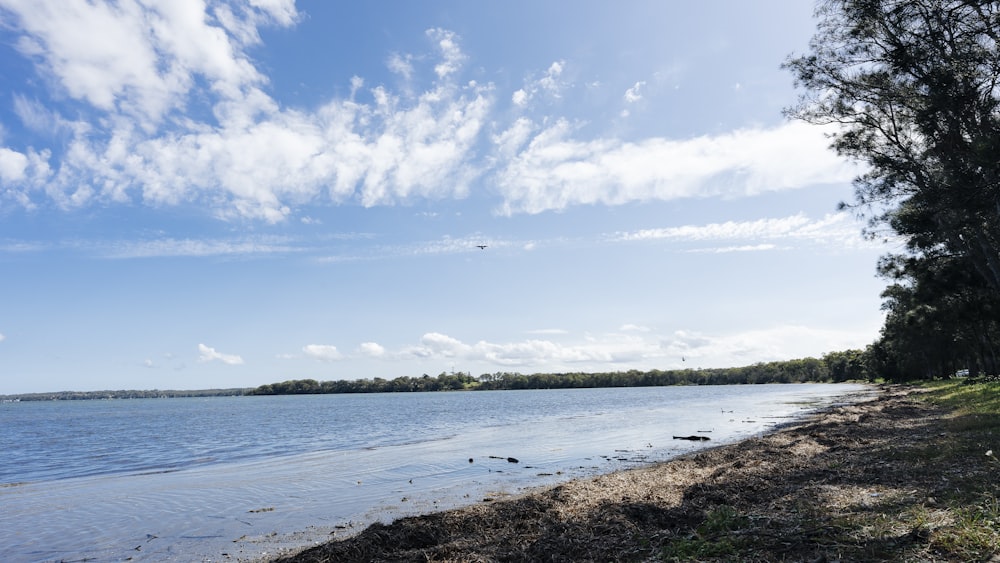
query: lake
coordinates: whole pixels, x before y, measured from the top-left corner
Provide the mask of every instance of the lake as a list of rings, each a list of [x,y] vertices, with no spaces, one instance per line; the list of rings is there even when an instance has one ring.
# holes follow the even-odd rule
[[[702,448],[745,439],[837,402],[853,401],[875,392],[868,386],[849,383],[551,390],[25,402],[0,404],[0,560],[14,562],[55,561],[261,561],[286,548],[301,547],[357,532],[368,524],[519,493],[526,489],[665,460]],[[708,441],[675,440],[673,436],[704,436]]]

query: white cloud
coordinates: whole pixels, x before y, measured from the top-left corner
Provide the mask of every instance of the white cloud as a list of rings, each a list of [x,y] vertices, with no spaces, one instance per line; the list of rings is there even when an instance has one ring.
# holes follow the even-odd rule
[[[255,240],[203,240],[166,238],[146,241],[130,241],[117,244],[103,250],[104,256],[110,258],[138,258],[195,256],[199,257],[212,256],[266,254],[299,252],[301,249],[287,243],[284,239],[272,238],[263,238]]]
[[[412,78],[414,71],[411,55],[403,55],[396,53],[392,53],[387,61],[387,65],[390,70],[400,75],[405,79],[408,80]]]
[[[439,78],[445,78],[459,70],[466,57],[459,47],[457,35],[450,31],[438,28],[434,28],[426,31],[426,35],[433,40],[436,41],[443,60],[435,66],[435,71]]]
[[[303,347],[303,351],[307,356],[320,361],[333,361],[342,359],[343,355],[338,350],[336,346],[330,345],[325,345],[311,344]]]
[[[384,347],[374,342],[365,342],[360,344],[358,351],[363,355],[375,358],[384,356],[387,353]]]
[[[560,81],[560,77],[564,69],[565,61],[555,61],[550,65],[545,74],[538,82],[539,87],[557,97],[560,95],[560,91],[563,85]]]
[[[514,104],[520,106],[526,106],[529,99],[528,93],[523,89],[517,89],[512,95],[511,99]]]
[[[691,249],[695,252],[736,252],[770,250],[780,248],[776,243],[790,244],[794,242],[815,244],[840,248],[856,248],[877,245],[881,243],[866,241],[861,235],[860,225],[847,213],[831,213],[817,220],[809,219],[803,213],[781,218],[768,218],[751,221],[731,221],[701,225],[687,225],[675,227],[647,229],[614,234],[614,240],[629,242],[639,241],[704,242],[712,243],[740,241],[748,243]]]
[[[256,26],[268,24],[290,25],[296,16],[292,2],[255,2],[256,6],[236,13],[222,5],[210,15],[204,3],[196,0],[180,0],[152,5],[126,0],[112,4],[101,2],[64,2],[57,0],[8,0],[5,7],[15,14],[22,33],[17,45],[20,51],[40,63],[40,67],[73,98],[85,101],[102,110],[115,111],[140,120],[147,126],[159,122],[165,113],[182,106],[198,75],[208,81],[214,91],[228,97],[236,96],[245,86],[265,81],[242,51],[243,46],[259,41]]]
[[[738,252],[754,252],[775,250],[777,247],[772,244],[759,244],[757,245],[727,246],[703,249],[693,249],[688,252],[695,253],[703,253],[722,254]]]
[[[58,1],[29,2],[11,0],[8,8],[17,14],[23,52],[73,96],[100,111],[99,117],[77,125],[52,181],[47,183],[47,194],[64,207],[82,206],[97,199],[123,203],[138,196],[153,205],[208,201],[221,217],[250,217],[276,223],[291,214],[291,207],[326,195],[336,202],[358,197],[364,205],[392,204],[414,198],[463,197],[471,178],[480,173],[467,163],[489,108],[488,88],[469,84],[460,88],[449,82],[465,59],[454,33],[436,28],[426,33],[441,55],[435,71],[442,82],[412,99],[400,101],[384,88],[373,89],[375,104],[357,104],[352,96],[364,82],[354,76],[351,100],[332,100],[313,112],[283,110],[259,87],[267,80],[253,66],[243,49],[259,40],[256,27],[269,24],[290,25],[298,18],[291,1],[258,1],[238,12],[220,5],[209,15],[201,2],[180,0],[152,7],[132,1],[66,5]],[[163,117],[184,105],[197,87],[200,99],[209,100],[217,123],[199,122],[186,118],[165,122]],[[5,177],[27,194],[28,155],[5,148],[0,166]],[[43,117],[21,98],[21,118],[37,124]],[[400,56],[389,61],[396,71],[408,73],[408,60]]]
[[[230,365],[239,365],[244,363],[243,359],[237,355],[226,354],[218,352],[213,348],[200,343],[199,342],[198,348],[200,355],[198,361],[203,362],[220,361],[223,363]]]
[[[13,96],[13,108],[15,113],[25,127],[41,135],[51,137],[72,135],[76,129],[87,128],[81,124],[72,122],[62,117],[55,111],[46,107],[42,102],[36,99],[32,99],[15,92]]]
[[[625,103],[634,103],[644,99],[640,91],[646,84],[645,80],[634,83],[634,85],[625,91],[624,98]]]
[[[254,65],[246,49],[258,42],[262,25],[294,25],[299,17],[291,0],[253,0],[244,10],[187,0],[150,5],[132,0],[66,4],[57,0],[7,0],[21,51],[70,96],[96,109],[76,123],[46,113],[15,91],[17,111],[27,125],[60,124],[71,139],[51,165],[52,154],[0,147],[0,175],[6,186],[1,196],[31,207],[33,197],[48,197],[67,209],[95,203],[204,204],[223,219],[248,218],[274,223],[286,220],[297,206],[320,200],[369,206],[402,204],[421,199],[465,198],[476,181],[496,186],[501,214],[536,213],[579,205],[611,205],[688,197],[740,197],[816,183],[848,181],[857,172],[829,151],[821,128],[799,123],[679,140],[654,137],[633,141],[611,138],[576,139],[581,127],[552,115],[537,123],[522,117],[506,125],[494,116],[493,86],[458,81],[465,59],[456,33],[436,27],[425,32],[437,53],[436,81],[424,91],[397,93],[382,85],[369,90],[371,102],[357,101],[365,81],[352,76],[350,97],[330,100],[311,111],[283,108],[265,92],[267,78]],[[558,59],[512,94],[513,104],[526,106],[539,95],[558,100],[566,86],[566,62]],[[413,71],[410,56],[389,55],[388,67],[407,78]],[[180,112],[192,103],[205,104],[212,117],[204,121]],[[492,135],[494,153],[481,157],[486,124],[501,132]],[[639,81],[624,94],[628,103],[640,101],[645,82]]]
[[[238,112],[230,114],[232,123],[217,129],[195,130],[185,134],[146,138],[129,129],[118,129],[107,143],[76,139],[59,175],[60,185],[87,185],[87,177],[100,186],[105,197],[119,201],[128,199],[127,192],[141,185],[143,199],[153,204],[176,204],[186,200],[211,199],[223,217],[241,216],[279,222],[291,213],[290,204],[302,203],[325,195],[338,202],[357,196],[365,206],[390,204],[415,198],[463,197],[474,173],[465,166],[486,117],[489,101],[483,90],[449,96],[439,89],[422,94],[415,105],[399,109],[394,99],[382,90],[377,106],[365,106],[348,101],[332,101],[314,114],[275,110],[263,99],[260,105],[266,116],[251,124]],[[369,124],[362,130],[357,129],[359,123]]]
[[[491,343],[484,340],[471,345],[441,333],[427,333],[421,339],[419,345],[406,347],[392,357],[399,359],[441,359],[483,362],[500,366],[566,366],[584,363],[599,364],[613,364],[640,359],[645,356],[644,348],[656,354],[657,345],[643,345],[642,340],[618,335],[609,337],[607,341],[590,341],[569,345],[536,339],[507,343]]]
[[[740,197],[796,188],[818,183],[848,182],[856,175],[858,169],[831,153],[823,128],[795,122],[768,129],[747,129],[719,135],[680,140],[652,138],[633,143],[607,138],[579,141],[570,138],[575,128],[567,120],[560,120],[535,134],[523,149],[508,161],[497,173],[496,184],[505,200],[499,211],[504,214],[540,212],[587,204],[618,205],[636,201],[667,200],[691,197]]]
[[[2,333],[0,333],[0,342],[3,342],[6,338],[6,336]]]
[[[492,140],[498,151],[502,159],[506,160],[515,156],[521,151],[526,143],[530,140],[532,133],[535,129],[535,124],[529,119],[521,117],[515,120],[513,124],[503,131],[492,136]]]
[[[701,241],[706,240],[773,238],[790,236],[812,223],[805,215],[800,214],[777,219],[763,219],[743,222],[731,221],[701,225],[688,225],[677,227],[641,230],[629,233],[622,233],[619,238],[626,240],[672,239]],[[829,215],[821,223],[829,224],[831,215]],[[835,215],[834,217],[846,217],[846,215]]]
[[[877,330],[837,329],[819,329],[797,325],[778,325],[738,333],[707,335],[693,332],[679,331],[661,341],[661,346],[668,356],[685,356],[687,365],[705,367],[742,366],[763,361],[778,361],[808,357],[818,357],[827,352],[863,348],[873,340]]]
[[[266,13],[272,18],[282,25],[287,26],[292,25],[297,20],[298,14],[295,5],[295,0],[247,0],[250,5]]]
[[[667,369],[687,367],[724,367],[745,365],[765,361],[777,361],[807,357],[818,357],[826,352],[865,347],[877,332],[877,326],[839,329],[818,329],[796,325],[773,325],[732,333],[707,333],[685,330],[663,333],[646,326],[624,324],[616,331],[596,335],[574,336],[561,329],[531,330],[532,334],[560,336],[559,341],[543,338],[531,338],[519,341],[499,342],[479,341],[472,344],[439,332],[426,332],[416,344],[389,351],[376,342],[361,342],[354,354],[344,355],[333,345],[310,345],[303,348],[306,356],[323,361],[334,361],[362,359],[398,362],[456,362],[486,370],[495,368],[516,369],[528,372],[591,371],[611,371],[631,369]],[[213,350],[203,346],[202,361],[222,358]]]
[[[513,93],[511,100],[514,104],[520,107],[526,107],[531,100],[540,94],[544,94],[553,99],[559,99],[566,84],[561,78],[563,72],[566,64],[565,61],[560,60],[552,63],[540,77],[527,80],[523,87]]]
[[[616,332],[558,342],[547,339],[531,339],[501,343],[483,341],[468,343],[444,334],[433,332],[424,334],[417,345],[403,347],[396,353],[387,353],[378,345],[378,354],[367,353],[366,356],[396,361],[444,361],[478,365],[485,369],[490,366],[547,372],[570,370],[609,371],[628,369],[665,369],[687,367],[723,367],[745,365],[761,361],[777,361],[821,355],[833,351],[865,347],[877,331],[877,327],[837,329],[817,329],[795,325],[774,325],[740,332],[707,334],[685,330],[664,334],[644,326],[624,325]],[[552,333],[567,336],[563,330]]]
[[[34,192],[43,191],[48,192],[48,181],[52,173],[47,163],[50,153],[46,150],[38,152],[33,149],[23,152],[0,146],[0,198],[8,198],[16,202],[24,208],[31,209],[35,207],[31,197]]]
[[[6,148],[0,147],[0,181],[7,183],[14,183],[22,181],[25,178],[28,165],[28,159],[26,155]]]

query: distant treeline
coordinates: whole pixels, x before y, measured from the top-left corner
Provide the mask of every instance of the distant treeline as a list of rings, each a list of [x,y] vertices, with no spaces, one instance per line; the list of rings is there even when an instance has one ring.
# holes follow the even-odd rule
[[[461,390],[496,390],[628,387],[683,385],[709,385],[821,382],[838,382],[876,379],[867,367],[866,353],[860,349],[826,354],[821,359],[809,358],[778,362],[760,363],[744,367],[709,369],[660,370],[595,373],[551,373],[526,375],[514,372],[498,372],[477,377],[462,372],[442,373],[435,377],[425,374],[417,378],[405,376],[389,380],[381,378],[352,380],[318,381],[311,379],[299,379],[264,385],[252,390],[249,394],[262,395],[404,392],[419,392]]]
[[[462,372],[442,373],[436,376],[407,377],[325,381],[321,382],[311,379],[297,379],[250,388],[195,390],[164,390],[70,391],[13,395],[0,395],[0,401],[18,400],[23,401],[119,399],[309,394],[406,392],[423,392],[461,390],[497,390],[582,388],[786,383],[864,381],[877,379],[871,370],[869,351],[849,350],[826,354],[821,359],[811,358],[756,364],[743,367],[704,369],[629,371],[594,373],[540,373],[528,375],[515,372],[500,372],[484,374],[477,377]]]
[[[75,400],[124,399],[159,398],[200,397],[233,396],[249,395],[254,390],[245,388],[236,388],[232,389],[184,390],[128,390],[106,391],[68,391],[11,395],[0,395],[0,401],[11,401],[15,400],[24,401]]]

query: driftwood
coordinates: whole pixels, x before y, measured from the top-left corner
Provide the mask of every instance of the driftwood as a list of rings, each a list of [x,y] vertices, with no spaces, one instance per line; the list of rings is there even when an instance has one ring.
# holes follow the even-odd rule
[[[673,436],[673,439],[678,440],[701,441],[707,441],[711,438],[704,436],[690,435],[692,436]]]

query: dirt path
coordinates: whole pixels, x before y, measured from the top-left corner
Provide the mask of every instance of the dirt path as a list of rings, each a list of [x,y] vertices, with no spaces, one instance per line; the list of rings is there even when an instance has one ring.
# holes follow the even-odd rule
[[[887,386],[875,399],[830,410],[766,436],[708,450],[654,466],[575,481],[530,494],[372,526],[352,538],[322,545],[282,559],[284,563],[371,561],[859,561],[990,561],[1000,534],[996,465],[986,464],[981,436],[961,432],[962,421],[911,396],[913,389]],[[988,510],[991,494],[997,520],[986,524],[985,538],[965,538],[960,506],[972,507],[981,500]]]

